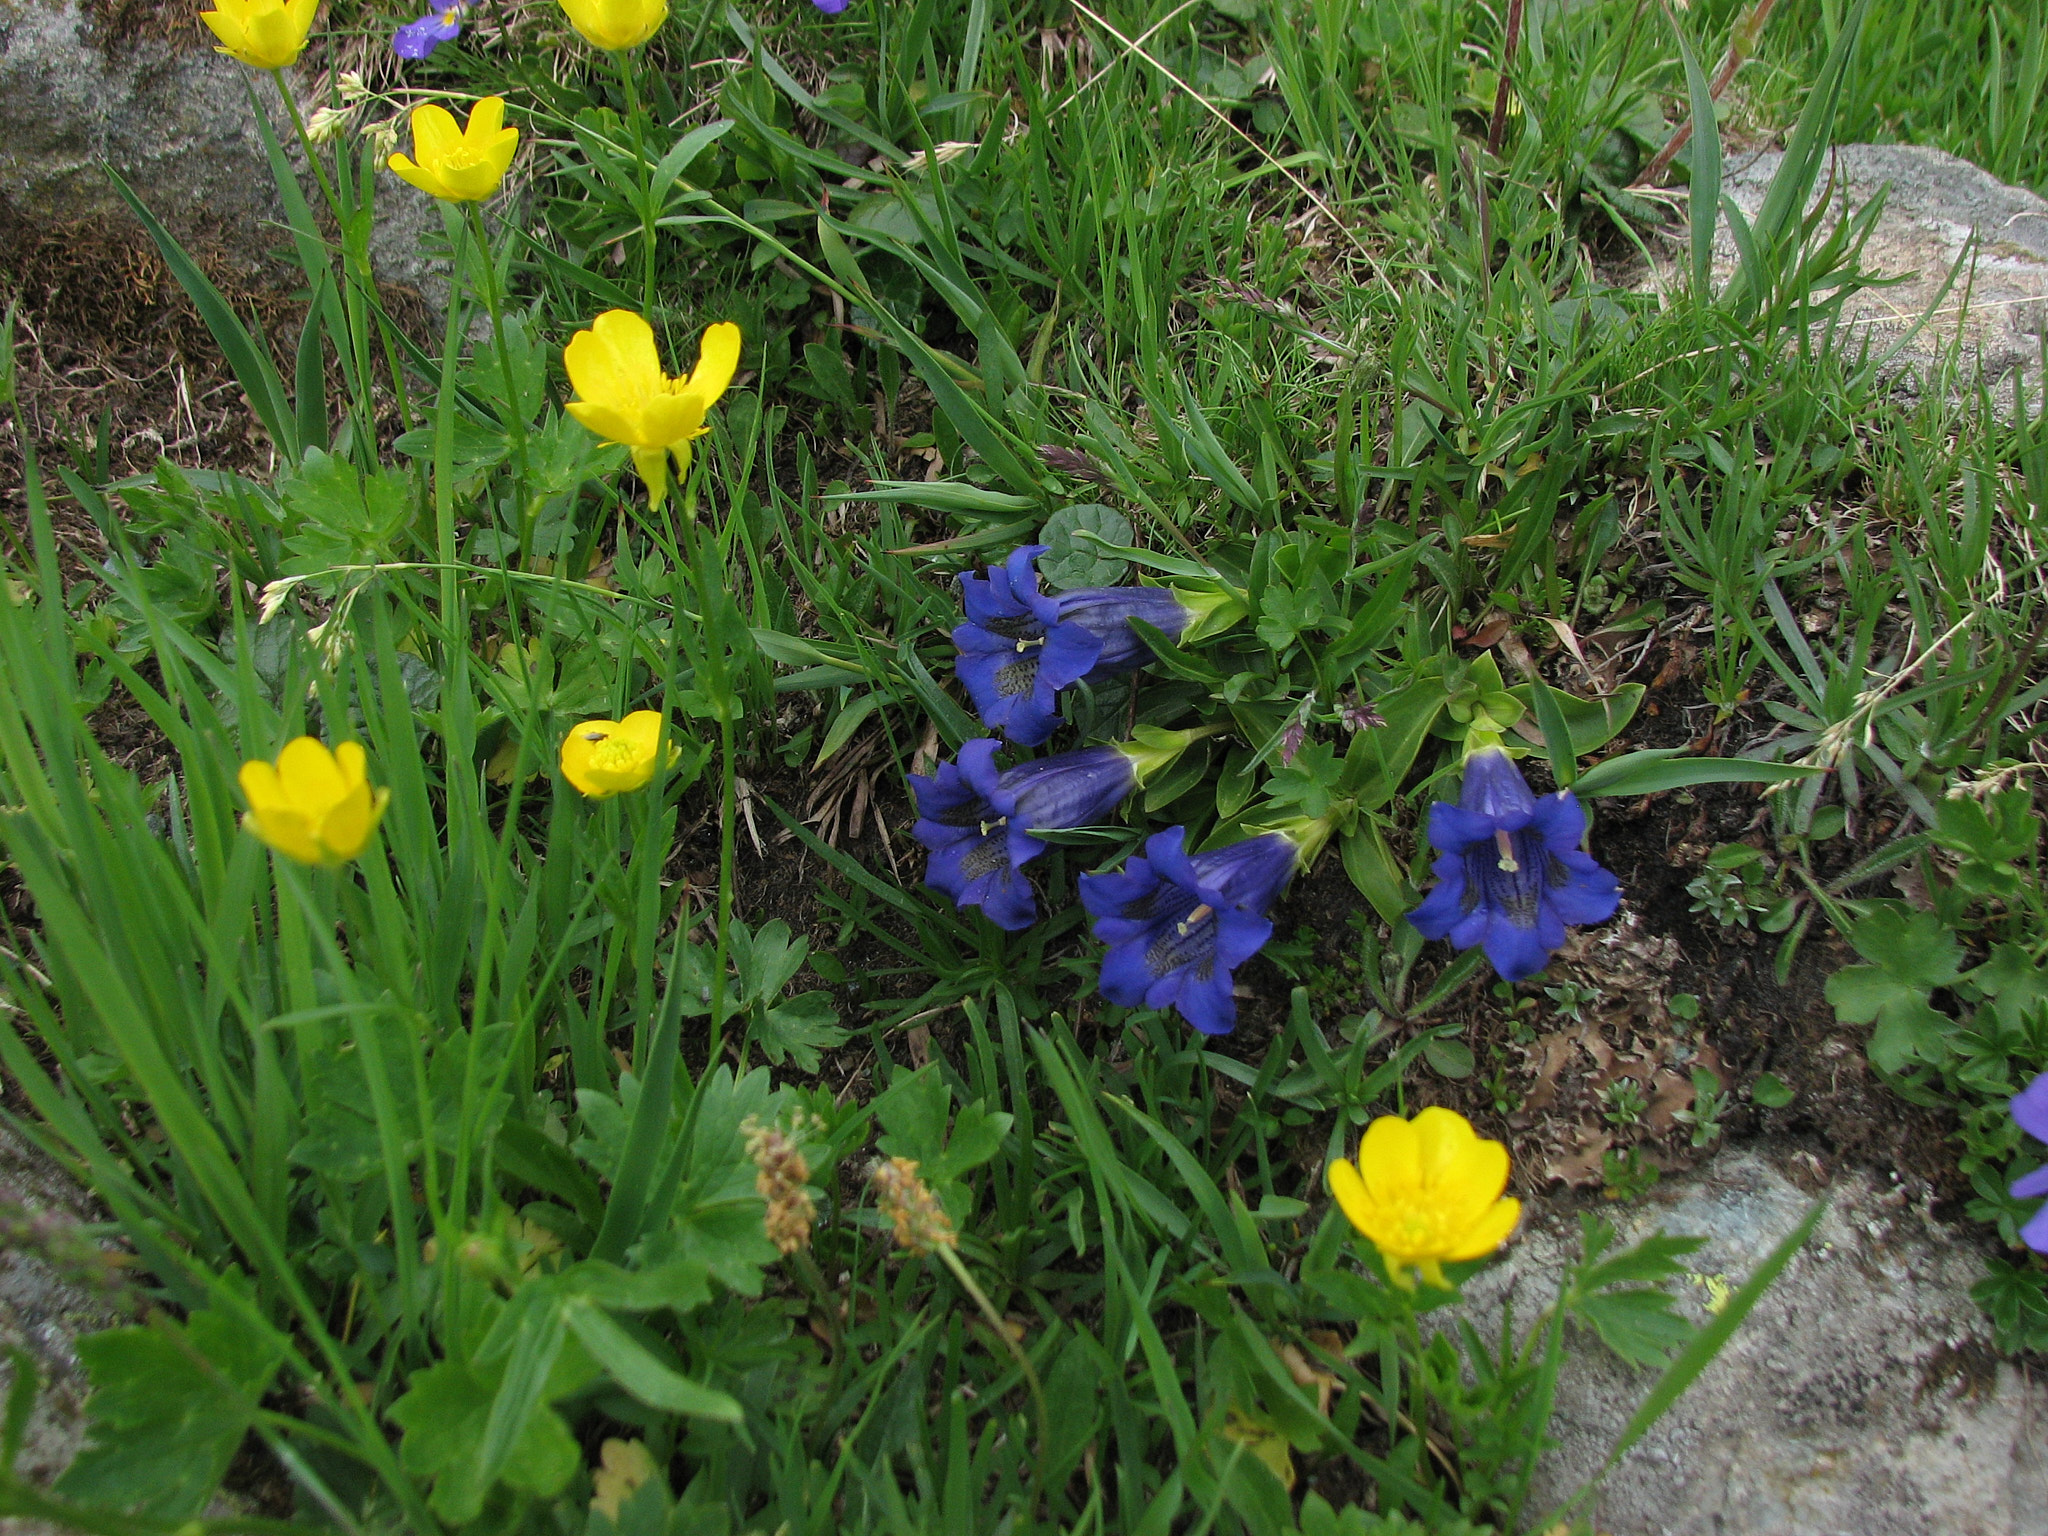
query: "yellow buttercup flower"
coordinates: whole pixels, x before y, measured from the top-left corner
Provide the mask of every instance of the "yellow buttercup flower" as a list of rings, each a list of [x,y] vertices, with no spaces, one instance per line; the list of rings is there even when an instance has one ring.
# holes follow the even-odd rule
[[[670,12],[667,0],[561,0],[562,7],[572,27],[593,46],[608,51],[623,51],[643,44],[661,27]]]
[[[482,201],[494,195],[502,183],[518,144],[519,130],[504,125],[505,101],[492,95],[474,102],[465,127],[459,129],[453,116],[439,105],[428,103],[416,107],[411,116],[415,157],[392,153],[387,163],[390,169],[408,183],[437,198],[452,202]]]
[[[566,410],[603,440],[627,446],[649,491],[650,506],[659,507],[666,493],[668,461],[673,454],[679,475],[687,475],[691,454],[690,441],[705,432],[705,414],[727,389],[738,366],[741,344],[740,328],[730,323],[713,324],[703,333],[698,364],[689,376],[672,378],[664,375],[651,326],[644,318],[624,309],[601,313],[589,329],[575,333],[565,348],[564,363],[570,381],[580,398],[569,403]]]
[[[320,740],[306,735],[287,744],[274,764],[258,760],[244,763],[238,779],[251,808],[243,824],[270,847],[303,864],[334,868],[360,855],[389,801],[389,790],[368,785],[364,749],[356,742],[345,742],[331,752]]]
[[[1520,1215],[1520,1201],[1504,1197],[1510,1158],[1501,1142],[1479,1138],[1468,1121],[1454,1111],[1433,1107],[1422,1110],[1411,1122],[1395,1115],[1374,1119],[1360,1143],[1357,1166],[1338,1158],[1328,1168],[1328,1186],[1350,1223],[1377,1247],[1395,1284],[1412,1290],[1411,1267],[1435,1288],[1450,1289],[1440,1265],[1481,1258],[1497,1250],[1512,1232]]]
[[[652,778],[657,768],[657,752],[664,716],[652,710],[630,712],[622,721],[592,720],[573,727],[561,746],[560,763],[564,776],[586,797],[597,800],[644,787]],[[672,766],[680,756],[679,748],[671,741],[666,758]]]
[[[221,44],[218,50],[252,67],[267,70],[285,68],[295,63],[303,50],[320,0],[216,0],[217,9],[201,12],[199,19],[210,28]]]

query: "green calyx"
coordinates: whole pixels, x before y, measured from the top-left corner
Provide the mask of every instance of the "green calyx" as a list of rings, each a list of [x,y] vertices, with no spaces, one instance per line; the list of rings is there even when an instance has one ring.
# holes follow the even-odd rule
[[[1133,764],[1136,784],[1140,786],[1172,764],[1195,741],[1217,733],[1224,728],[1219,724],[1180,730],[1169,730],[1148,726],[1137,727],[1131,739],[1115,745]]]
[[[1241,620],[1248,611],[1243,595],[1219,581],[1212,584],[1193,585],[1173,584],[1171,589],[1190,617],[1178,638],[1182,645],[1194,643],[1226,630]]]

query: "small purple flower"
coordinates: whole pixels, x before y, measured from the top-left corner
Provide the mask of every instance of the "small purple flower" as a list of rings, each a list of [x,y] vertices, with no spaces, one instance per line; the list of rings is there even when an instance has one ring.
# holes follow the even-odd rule
[[[960,579],[967,620],[951,634],[959,653],[955,668],[983,722],[1019,745],[1036,745],[1049,737],[1058,722],[1056,693],[1090,672],[1103,648],[1101,639],[1078,623],[1061,622],[1038,594],[1034,561],[1046,546],[1022,546],[984,577],[964,576]]]
[[[443,42],[451,41],[461,34],[460,16],[464,7],[460,3],[435,8],[412,22],[400,26],[393,35],[392,48],[399,57],[409,60],[419,60],[427,57]]]
[[[1437,802],[1430,810],[1429,840],[1443,855],[1432,868],[1439,882],[1408,918],[1427,939],[1448,938],[1460,950],[1481,944],[1497,975],[1511,983],[1537,973],[1564,942],[1566,927],[1606,921],[1617,909],[1621,893],[1615,877],[1579,848],[1586,831],[1585,813],[1569,790],[1535,799],[1519,769],[1499,747],[1489,747],[1467,756],[1459,803]]]
[[[2010,1111],[2016,1124],[2035,1140],[2048,1142],[2048,1072],[2037,1076],[2019,1093],[2010,1099]],[[2038,1253],[2048,1253],[2048,1205],[2043,1205],[2021,1229],[2019,1235],[2026,1246]],[[2009,1189],[2014,1199],[2034,1199],[2048,1194],[2048,1165],[2016,1179]]]
[[[951,897],[961,907],[978,905],[995,925],[1013,931],[1028,927],[1036,915],[1035,901],[1021,868],[1048,846],[1031,832],[1088,826],[1104,820],[1138,782],[1137,763],[1124,750],[1114,746],[1090,748],[1031,761],[1001,773],[994,765],[997,742],[984,736],[964,743],[954,764],[941,764],[935,776],[910,776],[920,815],[913,834],[930,852],[926,882]]]
[[[837,15],[845,10],[848,0],[811,0],[817,9],[826,14]]]
[[[1258,952],[1274,931],[1265,914],[1297,870],[1301,848],[1293,839],[1279,832],[1266,832],[1191,858],[1184,852],[1185,828],[1176,825],[1147,839],[1145,855],[1130,859],[1120,872],[1081,876],[1079,884],[1084,907],[1095,916],[1094,934],[1107,945],[1099,985],[1104,997],[1123,1006],[1175,1007],[1197,1031],[1212,1035],[1228,1033],[1236,1022],[1231,972]]]

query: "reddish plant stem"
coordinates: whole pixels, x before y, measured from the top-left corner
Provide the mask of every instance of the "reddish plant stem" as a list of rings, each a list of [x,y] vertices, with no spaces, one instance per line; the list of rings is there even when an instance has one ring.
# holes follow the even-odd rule
[[[1750,10],[1731,35],[1728,49],[1709,86],[1710,99],[1717,101],[1754,48],[1762,28],[1778,0],[1754,0]],[[1639,179],[1639,185],[1656,185],[1689,141],[1696,125],[1689,116],[1654,158]]]
[[[1506,23],[1501,66],[1487,138],[1487,148],[1490,155],[1498,155],[1504,134],[1510,87],[1510,72],[1513,66],[1523,20],[1524,0],[1510,0]]]

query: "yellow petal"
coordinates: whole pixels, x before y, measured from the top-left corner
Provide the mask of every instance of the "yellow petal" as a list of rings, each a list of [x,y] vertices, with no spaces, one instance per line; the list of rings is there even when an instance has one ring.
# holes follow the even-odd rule
[[[280,806],[261,809],[252,809],[244,819],[244,826],[267,845],[295,861],[309,865],[318,865],[324,862],[324,852],[314,836],[309,818],[295,811]]]
[[[367,763],[365,750],[359,742],[347,741],[335,748],[333,754],[335,764],[344,784],[352,788],[367,782]]]
[[[1463,1261],[1487,1256],[1497,1250],[1512,1233],[1519,1219],[1521,1208],[1520,1201],[1511,1197],[1499,1200],[1464,1234],[1444,1257],[1452,1261]]]
[[[461,143],[462,135],[452,115],[438,104],[424,103],[414,109],[410,121],[413,135],[415,159],[425,166],[433,169]]]
[[[636,413],[646,400],[665,391],[666,381],[662,373],[652,330],[645,320],[629,311],[615,310],[600,314],[589,329],[574,334],[564,350],[564,365],[574,389],[586,401],[608,405],[623,413]]]
[[[1375,1213],[1357,1169],[1349,1161],[1338,1159],[1330,1163],[1326,1176],[1329,1188],[1339,1207],[1356,1230],[1369,1236]]]
[[[1357,1164],[1363,1183],[1374,1202],[1397,1207],[1413,1201],[1421,1188],[1420,1148],[1413,1125],[1399,1116],[1379,1116],[1368,1127],[1360,1146]]]
[[[288,0],[284,7],[289,25],[303,44],[312,27],[321,0]]]
[[[700,434],[703,429],[703,401],[692,395],[660,394],[648,398],[640,414],[642,433],[647,444],[666,446],[683,443]]]
[[[402,154],[393,153],[388,159],[387,166],[391,171],[409,184],[436,198],[447,198],[446,190],[438,177]]]
[[[664,721],[662,714],[652,710],[638,710],[627,714],[619,723],[619,737],[631,742],[636,750],[651,761],[655,755]]]
[[[213,32],[226,51],[232,54],[240,51],[244,46],[246,33],[239,16],[224,9],[201,12],[199,19]]]
[[[595,799],[604,798],[616,792],[593,776],[591,769],[591,756],[595,747],[608,740],[619,728],[619,722],[608,720],[585,721],[573,728],[564,739],[560,754],[560,764],[563,774],[576,789],[587,797]]]
[[[439,167],[439,178],[446,190],[443,194],[448,200],[465,202],[482,201],[496,193],[503,179],[503,168],[495,168],[486,160],[475,157],[465,149],[443,161]]]
[[[648,490],[650,509],[658,509],[665,499],[668,481],[668,450],[662,447],[650,448],[633,447],[631,453],[635,466]]]
[[[495,95],[481,98],[473,104],[462,135],[473,150],[481,148],[483,144],[502,129],[506,104],[503,98]]]
[[[389,791],[381,789],[373,792],[367,784],[358,784],[352,792],[322,820],[317,835],[331,865],[353,860],[362,852],[389,799]]]
[[[349,790],[334,756],[321,741],[309,736],[302,736],[287,744],[277,760],[277,769],[285,801],[307,816],[318,817],[342,800]]]
[[[1476,1134],[1463,1116],[1445,1108],[1429,1107],[1418,1112],[1412,1123],[1415,1132],[1421,1180],[1427,1187],[1441,1182],[1466,1148],[1476,1140]]]
[[[252,808],[258,809],[283,806],[284,800],[276,769],[272,763],[260,759],[243,763],[238,775],[239,784]]]
[[[637,421],[612,405],[589,401],[570,401],[565,408],[572,416],[606,443],[638,444],[641,436]]]
[[[727,390],[739,364],[742,338],[739,326],[728,322],[721,322],[708,327],[701,340],[699,362],[689,377],[686,389],[688,395],[698,400],[700,413],[707,411]]]

